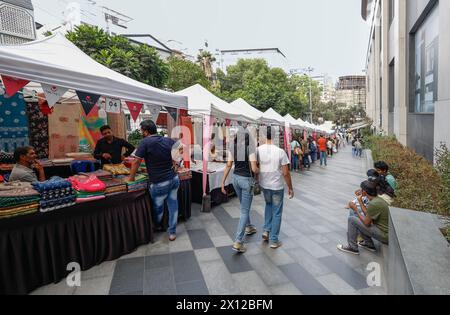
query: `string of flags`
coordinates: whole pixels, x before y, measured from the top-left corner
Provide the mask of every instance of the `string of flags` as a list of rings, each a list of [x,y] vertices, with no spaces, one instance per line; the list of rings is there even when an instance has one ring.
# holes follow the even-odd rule
[[[46,101],[46,112],[50,113],[55,105],[59,102],[69,89],[49,84],[41,83],[41,84]],[[4,89],[0,86],[1,95],[6,94],[6,96],[11,97],[25,87],[31,81],[11,77],[6,75],[1,75]],[[82,106],[84,112],[87,116],[99,102],[99,101],[102,96],[97,94],[83,91],[76,91],[76,94]],[[119,99],[109,97],[105,97],[102,101],[102,106],[104,102],[104,109],[107,113],[118,114],[122,112],[122,101]],[[133,120],[136,122],[140,114],[144,107],[143,103],[128,101],[125,102]],[[149,110],[153,120],[157,121],[163,106],[149,104],[145,104],[145,108]],[[170,116],[176,121],[177,117],[177,109],[166,108]]]

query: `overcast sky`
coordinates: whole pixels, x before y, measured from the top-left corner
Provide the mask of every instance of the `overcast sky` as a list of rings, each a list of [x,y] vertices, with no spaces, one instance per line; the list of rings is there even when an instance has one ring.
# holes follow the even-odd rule
[[[315,74],[328,74],[335,78],[341,75],[361,74],[364,66],[370,28],[362,19],[360,13],[361,0],[125,0],[96,0],[97,5],[104,5],[127,15],[135,19],[129,25],[128,33],[149,33],[164,41],[177,40],[194,56],[203,45],[206,39],[209,43],[209,50],[221,49],[222,50],[233,49],[278,47],[287,57],[286,65],[288,69],[304,68],[310,66],[316,69]],[[36,20],[43,24],[49,23],[55,25],[62,21],[62,11],[70,0],[33,0]],[[84,3],[90,0],[79,0]]]

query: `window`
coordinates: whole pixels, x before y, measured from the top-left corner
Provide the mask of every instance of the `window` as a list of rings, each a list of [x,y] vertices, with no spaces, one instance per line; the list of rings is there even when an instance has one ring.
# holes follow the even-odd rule
[[[389,112],[392,113],[394,112],[395,106],[395,60],[393,60],[389,66]]]
[[[389,2],[389,26],[391,25],[395,17],[395,0],[391,0],[387,1]]]
[[[415,83],[414,112],[419,113],[434,113],[435,103],[437,101],[438,93],[438,70],[439,48],[439,28],[438,5],[429,15],[414,35],[415,47],[415,68],[414,81]]]

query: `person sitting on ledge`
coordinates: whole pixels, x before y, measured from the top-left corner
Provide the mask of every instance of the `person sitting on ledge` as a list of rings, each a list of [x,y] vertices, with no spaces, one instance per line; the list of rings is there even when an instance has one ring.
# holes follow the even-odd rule
[[[388,244],[389,222],[389,206],[383,199],[377,196],[377,187],[375,183],[370,181],[366,181],[361,184],[362,195],[358,196],[358,200],[366,216],[362,216],[357,210],[355,212],[357,216],[350,216],[348,219],[348,245],[346,246],[340,244],[336,247],[341,251],[359,256],[359,247],[363,248],[372,252],[377,252],[373,240],[374,239],[384,244]],[[366,209],[362,200],[365,196],[369,199],[369,203]],[[356,241],[359,235],[362,237],[363,241],[359,243]]]
[[[397,189],[397,182],[393,175],[389,172],[389,166],[386,162],[382,161],[379,161],[375,163],[375,168],[380,175],[384,176],[386,181],[387,181],[394,191],[394,193]]]
[[[16,163],[9,178],[9,182],[19,181],[22,182],[28,182],[30,183],[39,181],[42,182],[46,180],[45,175],[44,168],[41,163],[37,160],[37,156],[34,149],[31,147],[20,147],[15,150],[14,154],[14,158]],[[36,171],[39,175],[39,179],[36,175]]]

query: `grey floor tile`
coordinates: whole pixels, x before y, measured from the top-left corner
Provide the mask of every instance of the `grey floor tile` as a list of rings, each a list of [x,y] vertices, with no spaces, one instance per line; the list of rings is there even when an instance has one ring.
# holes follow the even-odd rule
[[[116,263],[116,261],[109,261],[103,263],[88,270],[81,273],[82,280],[86,280],[96,278],[108,277],[112,277],[113,274],[115,269]]]
[[[142,257],[140,258],[134,258],[126,260],[121,260],[117,261],[117,262],[109,294],[112,295],[121,295],[133,292],[143,292],[144,268],[145,270],[144,258]]]
[[[171,267],[171,256],[170,254],[167,254],[163,255],[159,255],[149,256],[145,257],[145,268],[146,270],[166,267]]]
[[[281,266],[290,264],[295,263],[295,260],[287,254],[287,253],[283,247],[276,249],[272,249],[266,244],[267,245],[263,248],[264,252],[276,266]]]
[[[209,248],[205,249],[195,250],[195,253],[197,260],[199,263],[211,261],[221,260],[221,257],[216,248],[215,247],[213,248]]]
[[[337,275],[335,274],[331,274],[323,276],[317,278],[318,281],[328,290],[333,294],[336,295],[358,295],[358,294],[354,288],[350,286],[350,285]]]
[[[69,287],[66,282],[66,279],[63,280],[56,284],[51,284],[40,288],[30,293],[30,295],[72,295],[75,293],[76,289],[75,287]]]
[[[208,289],[204,280],[198,280],[198,281],[179,283],[176,284],[177,294],[180,295],[187,295],[185,296],[193,295],[202,296],[209,295],[209,293]]]
[[[251,266],[248,262],[245,256],[245,255],[234,252],[231,247],[221,247],[216,249],[218,250],[218,251],[230,273],[239,273],[253,270]]]
[[[347,264],[343,262],[334,256],[329,256],[331,257],[327,257],[319,259],[323,264],[340,277],[350,285],[356,290],[364,289],[368,287],[367,281],[365,277],[356,271]]]
[[[174,277],[173,271],[171,267],[162,267],[164,268],[149,269],[145,271],[144,284],[144,289],[143,291],[144,295],[175,295],[177,294]]]
[[[250,271],[246,272],[232,274],[232,278],[239,288],[243,295],[270,295],[271,293],[269,289],[263,281],[258,275],[255,271]]]
[[[284,284],[289,283],[288,279],[281,271],[265,254],[261,254],[253,256],[248,256],[246,253],[247,259],[253,268],[267,286],[271,286],[270,287]]]
[[[275,295],[303,295],[295,286],[295,285],[289,282],[285,284],[273,286],[269,288],[272,294]]]
[[[111,276],[93,278],[86,280],[82,280],[81,285],[81,286],[76,288],[74,295],[108,295],[109,293],[110,288],[112,280],[112,275],[109,275]]]
[[[314,257],[319,258],[327,257],[332,255],[332,254],[319,244],[313,241],[313,240],[306,236],[301,236],[296,238],[296,241],[297,239],[299,245]]]
[[[308,295],[329,295],[330,293],[323,285],[318,282],[316,278],[315,278],[302,267],[298,264],[292,264],[279,267],[286,276],[303,294]]]
[[[289,249],[285,251],[298,263],[306,270],[315,277],[326,275],[332,273],[327,267],[316,258],[314,257],[302,248],[297,248],[293,249]]]
[[[201,263],[200,267],[206,283],[208,290],[211,295],[240,295],[241,293],[239,289],[234,282],[232,277],[230,273],[222,260],[218,261],[214,261]]]
[[[203,280],[203,276],[194,252],[195,251],[189,251],[187,252],[183,252],[172,254],[172,262],[175,279],[175,283],[189,282]]]
[[[198,230],[189,230],[188,232],[191,243],[194,250],[201,249],[209,248],[213,248],[215,246],[214,245],[206,231],[202,229]]]

